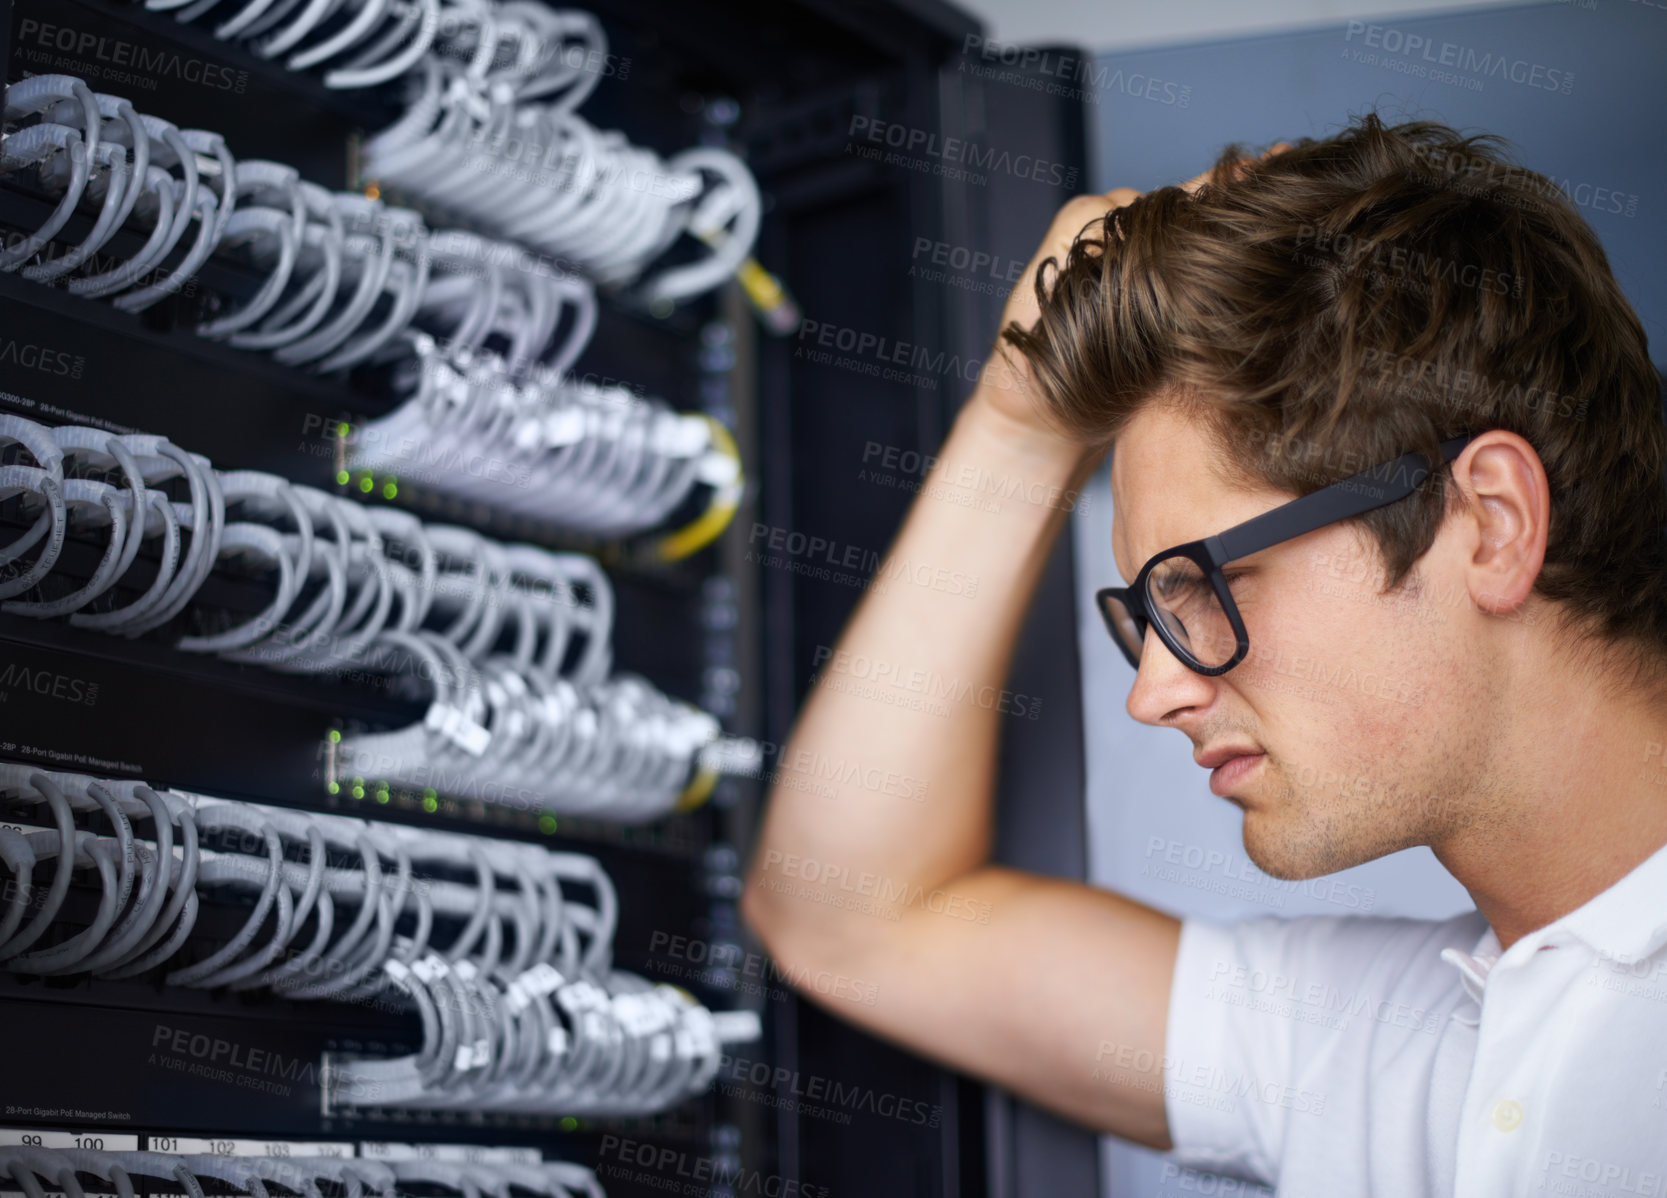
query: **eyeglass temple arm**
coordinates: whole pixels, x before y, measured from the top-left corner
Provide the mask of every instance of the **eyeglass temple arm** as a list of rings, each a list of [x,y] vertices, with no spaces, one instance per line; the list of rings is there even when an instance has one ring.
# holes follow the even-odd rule
[[[1431,471],[1424,454],[1413,450],[1392,461],[1368,469],[1266,512],[1205,540],[1204,546],[1218,565],[1235,560],[1341,520],[1352,518],[1407,497],[1421,484]],[[1441,441],[1442,461],[1452,461],[1477,434],[1467,434]]]

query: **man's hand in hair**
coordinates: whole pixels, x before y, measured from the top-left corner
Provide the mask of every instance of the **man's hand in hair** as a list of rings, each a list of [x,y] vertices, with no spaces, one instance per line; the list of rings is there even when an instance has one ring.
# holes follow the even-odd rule
[[[999,328],[1005,328],[1014,321],[1027,330],[1033,328],[1040,314],[1034,284],[1042,263],[1051,257],[1062,264],[1076,238],[1086,231],[1093,237],[1098,230],[1092,227],[1109,213],[1124,207],[1146,193],[1124,187],[1105,193],[1090,193],[1070,199],[1056,214],[1038,249],[1006,301]],[[1026,362],[999,335],[974,399],[994,408],[1011,421],[1016,435],[1063,440],[1041,415],[1040,398],[1035,392]],[[1209,170],[1179,185],[1191,195],[1209,181]],[[1262,160],[1291,147],[1281,141],[1262,155]],[[1240,164],[1251,164],[1252,158],[1242,158]],[[1066,451],[1081,449],[1071,443]]]

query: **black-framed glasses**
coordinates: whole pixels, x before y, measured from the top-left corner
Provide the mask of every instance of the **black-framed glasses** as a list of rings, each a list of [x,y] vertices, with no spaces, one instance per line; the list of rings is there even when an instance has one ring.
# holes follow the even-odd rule
[[[1220,567],[1325,526],[1387,505],[1409,496],[1431,472],[1427,457],[1415,450],[1286,503],[1211,537],[1167,548],[1146,562],[1131,586],[1101,588],[1094,596],[1107,628],[1132,666],[1138,670],[1149,623],[1174,655],[1195,672],[1210,676],[1224,674],[1248,655],[1249,637]],[[1478,434],[1472,433],[1441,441],[1442,462],[1451,462]]]

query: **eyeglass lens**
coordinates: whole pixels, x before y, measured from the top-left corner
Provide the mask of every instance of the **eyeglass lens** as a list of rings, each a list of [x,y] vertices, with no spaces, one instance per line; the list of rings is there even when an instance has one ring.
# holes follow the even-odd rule
[[[1217,667],[1229,662],[1237,648],[1237,635],[1208,577],[1195,561],[1182,555],[1162,560],[1149,574],[1146,592],[1147,605],[1154,618],[1162,620],[1175,640],[1204,667]],[[1109,596],[1104,601],[1109,624],[1132,660],[1139,663],[1144,642],[1139,623],[1123,602]]]

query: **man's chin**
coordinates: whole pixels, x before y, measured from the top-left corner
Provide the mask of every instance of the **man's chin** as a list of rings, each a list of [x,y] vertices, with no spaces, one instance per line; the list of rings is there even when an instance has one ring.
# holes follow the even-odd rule
[[[1245,810],[1242,837],[1247,857],[1265,874],[1277,880],[1300,881],[1318,877],[1344,867],[1317,861],[1313,847],[1305,842],[1302,829],[1290,827],[1273,813],[1241,802]]]
[[[1281,812],[1253,805],[1247,808],[1242,831],[1242,838],[1247,857],[1267,876],[1284,881],[1305,881],[1330,875],[1369,862],[1405,846],[1374,846],[1364,841],[1343,843],[1327,835],[1325,826],[1292,818],[1281,818]]]

